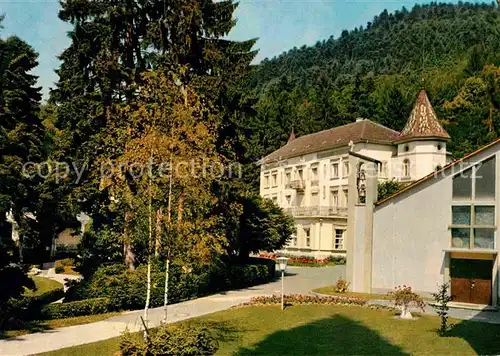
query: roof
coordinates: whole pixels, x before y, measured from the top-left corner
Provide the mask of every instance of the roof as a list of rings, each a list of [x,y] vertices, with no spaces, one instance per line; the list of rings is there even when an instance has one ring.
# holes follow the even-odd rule
[[[439,121],[425,91],[426,90],[421,90],[419,94],[410,116],[400,136],[396,141],[399,142],[410,140],[428,138],[439,138],[449,140],[450,138],[449,134],[444,130]]]
[[[401,194],[410,190],[422,183],[438,175],[445,170],[454,166],[476,155],[497,144],[500,143],[500,138],[466,155],[460,159],[454,161],[445,166],[441,169],[437,171],[433,172],[426,176],[410,184],[404,188],[385,198],[381,200],[376,202],[375,205],[379,206],[396,197]]]
[[[367,142],[391,145],[400,133],[367,119],[357,119],[356,122],[311,134],[298,137],[290,141],[284,146],[264,158],[264,162],[267,163],[296,156],[335,148],[349,145],[349,143]]]

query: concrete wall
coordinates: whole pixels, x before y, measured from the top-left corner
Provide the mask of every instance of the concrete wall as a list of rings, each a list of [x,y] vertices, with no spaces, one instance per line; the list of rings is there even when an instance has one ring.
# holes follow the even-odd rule
[[[444,250],[450,246],[450,233],[448,227],[451,222],[451,193],[452,183],[451,177],[425,186],[421,186],[412,194],[405,197],[396,198],[374,211],[374,230],[372,290],[387,290],[403,284],[412,286],[416,291],[435,291],[437,284],[443,282],[445,254]]]
[[[448,264],[449,254],[443,250],[451,250],[451,216],[453,175],[494,155],[499,145],[496,145],[474,156],[466,163],[454,166],[446,170],[441,174],[422,183],[375,208],[374,212],[373,233],[373,257],[372,288],[374,292],[391,290],[398,285],[410,285],[415,290],[421,292],[434,292],[438,284],[448,280],[449,276]],[[499,202],[500,190],[500,155],[496,156],[497,179],[496,184],[496,225],[500,220]],[[493,277],[494,290],[493,296],[495,302],[498,288],[498,257],[495,262]],[[499,246],[498,229],[495,233],[495,247],[498,252]]]

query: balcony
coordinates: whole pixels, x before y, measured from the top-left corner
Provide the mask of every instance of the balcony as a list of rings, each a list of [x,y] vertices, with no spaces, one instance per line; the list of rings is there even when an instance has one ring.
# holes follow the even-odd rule
[[[318,217],[316,216],[323,217],[347,217],[347,208],[341,207],[316,206],[315,206],[308,207],[293,207],[285,209],[286,213],[295,217]]]
[[[305,182],[302,180],[293,180],[288,184],[288,188],[294,189],[298,191],[304,191],[305,187]]]

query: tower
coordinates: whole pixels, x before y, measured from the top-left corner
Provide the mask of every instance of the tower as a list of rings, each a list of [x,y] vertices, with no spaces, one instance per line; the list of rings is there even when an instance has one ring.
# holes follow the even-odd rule
[[[447,155],[446,146],[450,137],[440,124],[438,119],[425,91],[422,89],[419,94],[410,116],[401,134],[395,141],[397,148],[397,157],[395,171],[402,181],[414,181],[419,179],[446,165],[447,161]]]

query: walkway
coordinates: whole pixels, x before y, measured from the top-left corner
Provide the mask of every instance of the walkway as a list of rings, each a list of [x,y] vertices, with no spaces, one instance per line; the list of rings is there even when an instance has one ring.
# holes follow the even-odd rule
[[[496,311],[488,310],[478,310],[466,309],[450,307],[449,312],[449,317],[462,320],[470,320],[489,323],[496,324],[500,324],[500,312]],[[370,300],[369,304],[381,305],[386,306],[393,306],[390,300]],[[424,309],[424,313],[430,315],[436,316],[437,314],[432,306],[426,305]],[[423,312],[419,309],[411,309],[412,312],[420,313]]]
[[[122,314],[103,321],[89,324],[56,329],[5,340],[0,340],[0,355],[4,356],[11,355],[29,355],[107,339],[119,336],[127,328],[131,331],[139,331],[141,327],[140,317],[144,312],[140,310]],[[249,301],[251,297],[262,295],[281,294],[281,280],[277,281],[262,285],[235,291],[231,291],[168,306],[168,322],[171,323],[228,309],[243,302]],[[289,267],[285,279],[285,293],[290,294],[295,293],[308,294],[312,289],[333,284],[339,277],[344,276],[345,266],[337,266],[333,267],[314,268],[302,267]],[[163,316],[163,307],[149,310],[149,327],[159,326]]]

